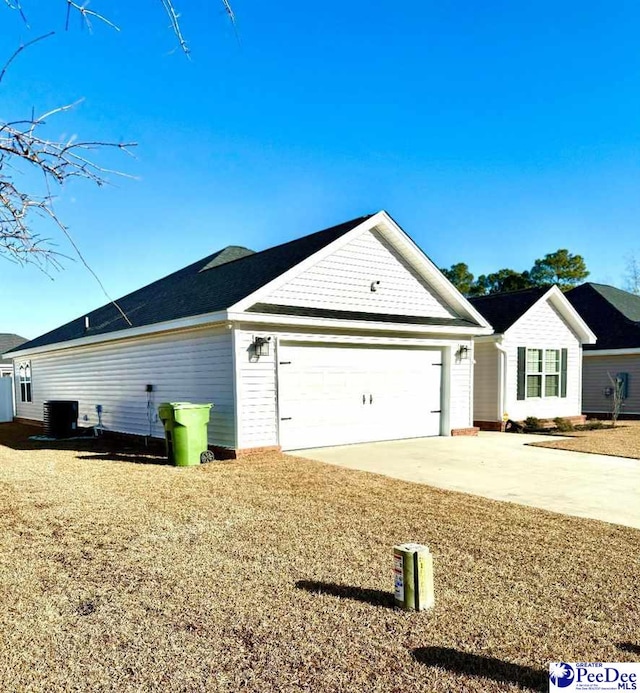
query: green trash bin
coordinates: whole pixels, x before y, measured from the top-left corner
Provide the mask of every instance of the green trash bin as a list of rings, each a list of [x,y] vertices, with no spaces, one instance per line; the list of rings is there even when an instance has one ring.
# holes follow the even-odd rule
[[[186,402],[161,403],[158,408],[158,414],[164,425],[167,454],[169,462],[177,466],[190,466],[200,464],[203,453],[208,460],[208,448],[207,425],[209,421],[212,404],[197,404]]]

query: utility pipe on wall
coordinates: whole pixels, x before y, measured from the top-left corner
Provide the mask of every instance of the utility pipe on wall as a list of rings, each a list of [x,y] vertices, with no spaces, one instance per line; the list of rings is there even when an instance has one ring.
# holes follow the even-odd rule
[[[500,354],[498,380],[499,385],[498,392],[498,420],[502,422],[505,411],[506,399],[506,374],[507,352],[506,348],[498,340],[494,343]]]

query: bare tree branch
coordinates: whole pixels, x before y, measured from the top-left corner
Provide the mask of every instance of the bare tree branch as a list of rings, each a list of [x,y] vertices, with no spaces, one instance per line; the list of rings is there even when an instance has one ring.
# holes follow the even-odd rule
[[[105,296],[109,301],[119,312],[125,321],[129,326],[133,326],[129,318],[117,302],[110,296],[103,283],[97,274],[89,264],[73,238],[67,226],[63,224],[55,212],[52,201],[53,199],[49,192],[48,196],[50,201],[47,212],[48,211],[52,219],[63,233],[74,249],[77,255],[85,267],[95,279]]]
[[[236,21],[235,14],[228,0],[222,0],[223,5],[233,27],[238,43],[240,42],[240,38],[238,33]]]
[[[45,241],[33,231],[35,227],[35,216],[51,220],[62,230],[66,229],[53,208],[52,185],[61,186],[71,178],[82,178],[101,186],[105,184],[110,174],[127,175],[108,168],[89,158],[88,153],[97,149],[113,148],[130,153],[133,143],[118,143],[65,140],[58,141],[48,139],[40,134],[48,119],[71,108],[77,104],[70,104],[52,110],[38,117],[0,124],[0,252],[19,262],[34,262],[41,266],[51,262],[58,263],[52,250],[49,258]],[[16,184],[16,172],[24,170],[34,170],[43,176],[46,191],[44,195],[39,195]]]
[[[40,36],[26,43],[20,45],[9,58],[4,65],[0,73],[0,84],[4,77],[7,70],[10,65],[22,51],[40,41],[52,36],[56,33],[52,31],[48,33]]]
[[[54,108],[36,117],[32,111],[31,117],[18,120],[0,120],[0,257],[22,264],[34,264],[47,274],[49,270],[61,268],[60,258],[66,257],[54,250],[49,239],[42,237],[36,230],[41,222],[52,224],[64,234],[82,262],[95,278],[109,300],[113,302],[127,322],[131,324],[125,314],[110,297],[101,281],[89,265],[54,207],[54,189],[75,178],[87,180],[101,186],[107,183],[110,175],[133,177],[98,163],[93,157],[93,153],[113,148],[131,155],[135,143],[94,141],[76,141],[76,137],[55,139],[48,138],[43,131],[49,120],[77,106],[80,101]],[[99,21],[119,32],[119,27],[106,16],[88,8],[88,0],[67,0],[65,26],[68,30],[71,12],[78,13],[84,26],[92,31],[92,21]],[[172,0],[159,0],[170,20],[171,28],[183,52],[189,57],[189,48],[181,29],[180,18]],[[24,50],[53,35],[53,31],[21,44],[10,56],[0,71],[0,86],[11,65]],[[5,7],[18,13],[27,28],[28,24],[21,0],[4,0]],[[33,172],[42,175],[43,187],[34,189],[24,182],[33,180]],[[235,17],[229,0],[221,0],[225,11],[235,28]]]
[[[101,186],[105,184],[109,175],[133,177],[99,164],[89,156],[93,151],[114,148],[131,155],[134,143],[117,143],[98,141],[76,141],[74,137],[64,140],[47,139],[41,132],[49,119],[78,106],[78,101],[48,111],[37,117],[32,113],[30,118],[5,122],[0,119],[0,256],[20,264],[34,264],[50,277],[50,269],[61,269],[60,258],[66,257],[53,250],[49,239],[41,237],[35,230],[37,217],[52,222],[64,235],[85,267],[92,275],[109,301],[116,307],[128,325],[133,326],[127,315],[111,297],[99,277],[89,264],[54,207],[53,185],[59,187],[72,178],[82,178]],[[85,27],[92,32],[92,20],[97,20],[118,31],[119,27],[105,16],[87,8],[88,0],[82,5],[72,0],[67,0],[65,29],[69,29],[71,11],[78,12]],[[178,41],[181,49],[189,58],[189,49],[181,29],[179,16],[171,0],[160,0],[170,20],[172,30]],[[41,173],[45,194],[38,194],[15,181],[26,170]],[[27,48],[53,35],[52,31],[20,45],[10,56],[0,71],[0,85],[13,61]],[[23,22],[28,25],[20,0],[4,0],[6,7],[18,12]],[[235,29],[235,18],[229,0],[221,0],[228,15]]]
[[[190,51],[186,42],[182,34],[179,17],[173,5],[172,0],[160,0],[170,20],[172,30],[177,38],[181,48],[186,55],[189,57]]]
[[[611,382],[610,394],[611,398],[611,422],[612,427],[615,427],[624,405],[624,382],[619,374],[612,376],[610,372],[607,373],[610,382]]]
[[[120,28],[103,15],[91,10],[87,9],[86,5],[79,5],[71,0],[67,0],[67,12],[66,16],[65,29],[68,30],[69,26],[69,21],[71,9],[78,11],[89,31],[92,31],[91,18],[92,17],[104,23],[119,32]]]
[[[19,1],[4,0],[6,5],[12,10],[17,11],[20,15],[21,18],[26,26],[29,27],[28,22],[21,5]]]
[[[66,229],[53,207],[52,188],[75,178],[81,178],[102,186],[110,175],[127,176],[123,172],[105,167],[94,160],[92,153],[106,149],[117,149],[129,154],[134,143],[94,141],[58,140],[47,138],[43,133],[44,127],[50,119],[74,108],[80,102],[76,102],[54,108],[38,116],[32,113],[31,117],[18,120],[0,120],[0,254],[19,262],[33,262],[39,265],[58,264],[56,253],[48,248],[48,242],[35,231],[37,217],[52,221],[61,231]],[[66,27],[72,12],[78,13],[84,24],[91,30],[93,21],[99,21],[118,31],[119,27],[105,15],[88,8],[88,0],[67,0]],[[189,48],[181,29],[180,18],[172,0],[159,0],[170,20],[171,27],[183,52],[188,56]],[[55,32],[49,32],[22,44],[12,53],[0,71],[1,85],[8,69],[24,50],[52,36]],[[44,178],[44,193],[25,188],[20,176],[27,171],[40,172]],[[27,23],[21,0],[4,0],[5,7],[18,13],[23,21]],[[235,17],[229,0],[220,0],[229,18],[235,26]],[[82,260],[76,244],[72,243]]]

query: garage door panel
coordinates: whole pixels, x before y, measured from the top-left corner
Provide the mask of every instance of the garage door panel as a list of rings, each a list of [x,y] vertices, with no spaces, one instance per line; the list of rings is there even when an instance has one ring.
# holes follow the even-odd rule
[[[279,385],[280,443],[284,449],[291,449],[434,435],[440,434],[441,350],[334,346],[290,345],[282,344],[279,350]]]

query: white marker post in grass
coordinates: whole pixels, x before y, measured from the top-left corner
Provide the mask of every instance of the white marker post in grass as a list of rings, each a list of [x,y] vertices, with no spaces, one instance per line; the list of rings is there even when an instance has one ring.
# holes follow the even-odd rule
[[[421,611],[433,607],[434,603],[433,557],[426,545],[411,543],[406,543],[394,547],[394,577],[395,599],[396,606],[410,611]]]

